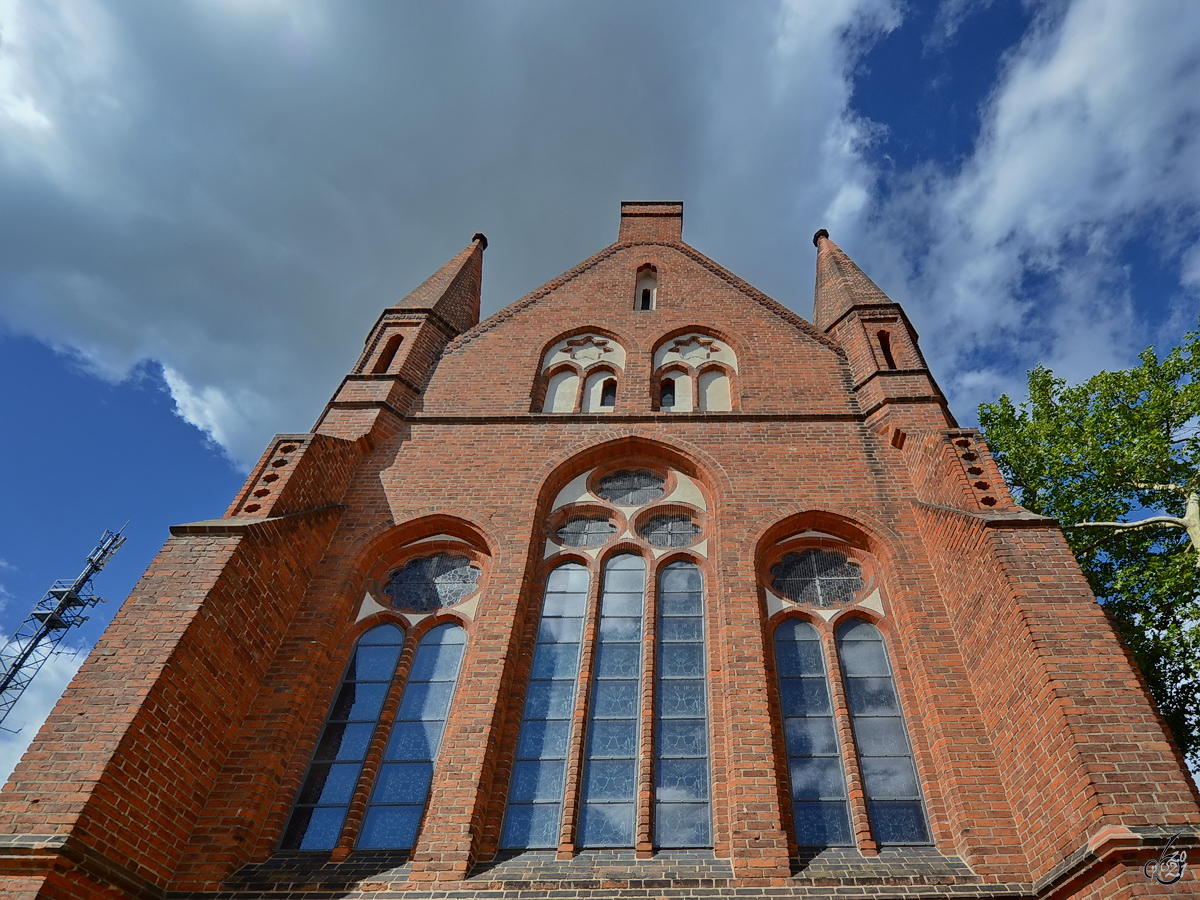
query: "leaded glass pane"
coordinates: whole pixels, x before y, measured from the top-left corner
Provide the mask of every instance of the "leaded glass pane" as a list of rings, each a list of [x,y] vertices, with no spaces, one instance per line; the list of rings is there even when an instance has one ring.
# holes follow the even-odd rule
[[[783,621],[776,627],[774,639],[775,665],[784,720],[784,734],[788,757],[789,779],[797,843],[803,847],[840,846],[852,844],[845,779],[834,723],[820,635],[811,623],[794,618]]]
[[[374,723],[360,723],[356,724],[330,723],[325,729],[314,755],[314,760],[329,761],[360,760],[365,756],[365,752],[375,727]]]
[[[298,798],[299,803],[319,805],[342,805],[348,803],[356,784],[361,764],[357,762],[340,764],[316,764],[312,765]]]
[[[840,758],[836,756],[821,757],[794,758],[789,761],[789,770],[793,798],[797,800],[808,799],[839,799],[846,796],[844,780]]]
[[[881,676],[886,679],[890,675],[884,648],[881,641],[856,640],[843,640],[840,646],[843,669],[846,674],[854,676]]]
[[[711,820],[710,803],[691,803],[655,802],[655,842],[657,846],[670,848],[703,847],[711,846],[710,824]]]
[[[898,702],[890,677],[855,677],[847,674],[847,700],[852,714],[868,716],[899,716]]]
[[[875,839],[880,845],[926,843],[929,839],[914,763],[882,636],[876,626],[861,620],[849,620],[838,627],[836,634],[839,656],[842,662],[852,726],[859,755],[869,819]]]
[[[360,683],[348,682],[340,690],[330,714],[330,719],[353,721],[376,721],[388,688],[388,683]]]
[[[565,769],[561,761],[556,759],[548,760],[518,760],[514,767],[509,793],[510,802],[527,802],[540,801],[553,802],[561,799]]]
[[[567,755],[570,722],[565,720],[530,720],[523,724],[518,744],[517,755],[523,759],[565,759]]]
[[[787,553],[770,571],[772,578],[772,589],[776,594],[798,603],[807,603],[822,607],[834,607],[852,602],[856,593],[864,587],[861,575],[861,567],[841,553],[823,550],[810,549],[797,553]]]
[[[521,804],[510,802],[507,808],[501,843],[504,848],[551,848],[557,846],[559,835],[559,824],[561,816],[561,800],[557,803],[535,804]]]
[[[703,580],[699,569],[695,565],[673,564],[664,569],[660,577],[660,593],[665,594],[693,593],[699,595],[703,588]]]
[[[563,643],[567,644],[580,642],[582,638],[582,630],[583,620],[580,616],[573,618],[542,618],[539,627],[538,642],[545,644]]]
[[[793,804],[793,815],[796,827],[797,843],[803,847],[828,846],[847,846],[853,843],[849,822],[847,803],[840,801],[802,801]]]
[[[613,680],[598,681],[594,688],[591,704],[591,714],[597,718],[626,719],[636,718],[640,696],[640,682],[636,680]]]
[[[911,800],[920,798],[912,762],[907,756],[896,757],[864,756],[862,760],[862,769],[867,797],[883,800],[902,799]]]
[[[433,628],[424,636],[418,646],[380,772],[373,789],[357,844],[359,849],[412,849],[428,798],[436,760],[465,648],[466,633],[459,625],[447,623]]]
[[[330,850],[335,846],[360,774],[365,753],[378,724],[378,717],[399,657],[404,635],[396,625],[384,624],[363,634],[352,653],[304,779],[281,844],[283,850]]]
[[[307,850],[330,850],[337,842],[347,811],[345,806],[333,807],[299,807],[294,811],[281,845],[286,849]]]
[[[784,722],[785,738],[791,755],[799,756],[822,755],[838,755],[838,745],[832,717],[806,717],[802,718],[787,718]]]
[[[535,658],[531,677],[535,679],[574,679],[578,665],[578,643],[561,643],[539,645]]]
[[[640,528],[640,534],[654,547],[663,548],[686,547],[695,541],[701,530],[688,514],[654,516]]]
[[[603,678],[610,678],[615,679],[637,677],[640,671],[641,655],[641,648],[639,644],[618,644],[601,642],[596,664],[598,674]]]
[[[867,805],[869,817],[876,840],[881,844],[902,844],[927,843],[929,838],[921,803],[917,801],[869,801]]]
[[[831,714],[830,699],[827,682],[824,677],[807,676],[798,678],[779,678],[783,713],[785,717],[800,716],[822,716]]]
[[[654,811],[655,844],[660,847],[711,847],[711,808],[709,776],[706,649],[703,614],[703,582],[699,568],[691,562],[675,562],[664,568],[660,576],[656,680],[656,753]]]
[[[636,759],[596,759],[589,762],[585,779],[585,792],[590,802],[622,800],[627,801],[635,795],[636,781]]]
[[[569,719],[574,708],[575,696],[575,681],[544,681],[530,682],[526,700],[525,716],[526,720],[543,719]]]
[[[645,561],[635,554],[619,554],[605,564],[602,586],[599,629],[583,780],[579,844],[586,847],[632,846],[640,713],[641,641],[644,617]]]
[[[597,493],[602,498],[619,506],[641,506],[663,496],[665,488],[665,478],[648,470],[624,470],[602,477]]]
[[[529,684],[528,686],[500,844],[505,849],[547,848],[558,844],[571,719],[576,701],[581,636],[588,591],[588,569],[577,563],[566,563],[549,572]]]
[[[438,721],[425,722],[421,721],[407,722],[397,721],[394,726],[384,757],[385,760],[413,759],[434,759],[442,730],[442,723]]]
[[[433,767],[431,763],[390,763],[382,765],[372,798],[372,804],[423,804],[432,779]]]
[[[572,519],[557,530],[558,542],[563,545],[573,547],[590,547],[601,546],[616,534],[617,528],[616,524],[605,517],[579,517]]]
[[[591,803],[583,808],[580,832],[580,845],[588,847],[627,847],[633,845],[633,827],[634,803]]]
[[[663,678],[699,678],[705,675],[704,652],[704,645],[695,641],[686,643],[664,643],[660,650],[660,661]]]
[[[446,553],[440,553],[435,555],[411,560],[402,567],[390,573],[388,583],[382,590],[392,598],[393,606],[418,612],[429,612],[443,607],[455,605],[476,589],[482,570],[470,564],[468,557]]]
[[[708,765],[707,759],[660,759],[657,768],[656,789],[655,796],[658,801],[666,803],[707,803],[709,798]]]
[[[351,662],[350,677],[359,682],[390,682],[399,654],[400,646],[358,646]]]
[[[703,621],[702,617],[679,616],[670,618],[663,618],[661,639],[666,643],[673,642],[695,643],[703,639]]]
[[[641,640],[642,622],[640,617],[611,615],[601,619],[599,633],[601,641],[622,642],[636,642]]]
[[[705,688],[704,681],[661,681],[657,687],[658,713],[661,718],[694,718],[706,716],[706,707],[704,698]]]
[[[397,848],[412,847],[415,843],[418,828],[422,813],[421,806],[377,806],[367,811],[358,843],[359,848]]]

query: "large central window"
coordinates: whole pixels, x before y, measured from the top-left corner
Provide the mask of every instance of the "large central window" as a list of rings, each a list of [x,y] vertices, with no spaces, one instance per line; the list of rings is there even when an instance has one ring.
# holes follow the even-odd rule
[[[499,843],[501,849],[638,848],[701,848],[713,845],[704,578],[701,567],[706,554],[706,498],[691,476],[650,463],[616,469],[598,468],[577,482],[584,489],[558,506],[546,526],[548,558],[540,616]]]
[[[633,847],[639,833],[653,833],[655,846],[677,848],[712,846],[706,655],[703,578],[697,564],[680,559],[660,568],[655,591],[648,591],[647,561],[638,553],[620,553],[609,558],[601,568],[597,610],[588,609],[589,569],[573,561],[555,567],[548,576],[501,841],[504,849],[554,848],[565,842],[582,847]],[[595,622],[589,673],[580,673],[581,638],[587,621]],[[571,734],[573,711],[586,707],[581,734]],[[571,748],[581,741],[580,772],[570,771]],[[656,621],[654,646],[648,650],[644,644],[647,620]],[[648,788],[655,799],[639,808],[638,797]],[[565,806],[578,805],[577,830]],[[653,685],[652,703],[647,704],[646,685]],[[578,796],[571,796],[570,784],[579,783]]]

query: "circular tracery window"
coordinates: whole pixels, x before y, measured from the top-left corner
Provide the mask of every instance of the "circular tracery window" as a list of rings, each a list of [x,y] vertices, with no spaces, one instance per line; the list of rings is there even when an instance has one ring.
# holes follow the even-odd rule
[[[810,549],[797,553],[787,553],[771,568],[772,590],[781,596],[798,603],[807,603],[821,607],[832,607],[851,603],[856,593],[864,587],[861,567],[840,552]]]
[[[619,506],[641,506],[663,496],[665,489],[665,478],[649,470],[641,470],[623,470],[605,476],[600,479],[597,494],[602,498]]]
[[[476,590],[481,573],[480,569],[472,565],[466,556],[439,553],[435,555],[411,560],[402,567],[391,572],[383,591],[392,598],[392,606],[419,612],[430,612],[439,608],[455,605]]]
[[[592,547],[601,546],[618,531],[616,524],[606,517],[580,516],[571,519],[558,529],[556,533],[560,544],[571,547]]]
[[[691,516],[684,514],[668,514],[655,516],[649,519],[639,528],[639,532],[648,543],[657,548],[667,548],[684,547],[694,542],[701,529]]]

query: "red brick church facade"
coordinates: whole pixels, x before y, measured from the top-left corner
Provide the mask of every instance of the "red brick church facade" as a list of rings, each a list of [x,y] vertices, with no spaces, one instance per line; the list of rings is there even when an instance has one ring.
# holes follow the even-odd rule
[[[481,323],[482,235],[375,323],[363,353],[310,433],[277,436],[223,518],[178,526],[70,686],[0,796],[0,896],[33,898],[470,897],[845,897],[1102,898],[1200,896],[1194,872],[1166,886],[1142,870],[1181,831],[1173,849],[1196,847],[1199,799],[1138,675],[1052,523],[1013,503],[978,432],[956,426],[904,313],[821,230],[813,321],[808,323],[683,242],[680,203],[623,203],[617,242]]]

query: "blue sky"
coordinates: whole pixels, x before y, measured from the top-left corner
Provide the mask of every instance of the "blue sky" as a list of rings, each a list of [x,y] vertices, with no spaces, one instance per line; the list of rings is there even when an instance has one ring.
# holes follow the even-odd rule
[[[614,240],[621,199],[682,199],[686,240],[804,316],[811,314],[814,230],[822,226],[913,318],[929,361],[961,420],[971,423],[977,403],[1022,390],[1025,370],[1043,361],[1071,380],[1132,363],[1146,345],[1172,346],[1197,320],[1200,268],[1200,5],[1190,0],[989,0],[765,0],[736,4],[689,0],[579,4],[519,0],[406,4],[388,2],[0,0],[0,415],[6,440],[0,441],[0,633],[9,634],[53,579],[73,576],[102,531],[130,520],[128,543],[96,583],[107,603],[74,639],[89,646],[166,537],[168,525],[220,515],[272,434],[309,429],[378,314],[483,230],[490,239],[484,274],[484,314],[492,313]],[[54,658],[8,724],[25,726],[17,736],[0,735],[0,772],[8,770],[79,661],[69,654]]]

